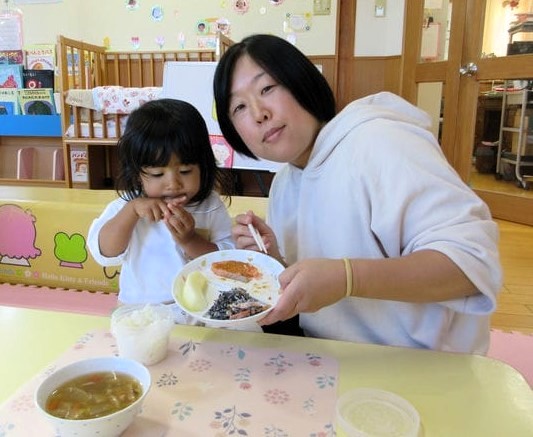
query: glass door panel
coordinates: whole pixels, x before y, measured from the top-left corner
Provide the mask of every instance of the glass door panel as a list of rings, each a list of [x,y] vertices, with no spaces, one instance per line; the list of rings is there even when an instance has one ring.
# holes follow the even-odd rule
[[[487,57],[500,57],[515,54],[519,54],[532,53],[530,49],[533,42],[533,2],[527,0],[517,1],[519,2],[487,0],[484,24],[484,30],[482,52],[482,56]],[[513,7],[514,3],[518,4]]]
[[[474,140],[474,159],[475,165],[472,169],[470,182],[473,188],[533,198],[533,192],[523,192],[519,189],[530,191],[533,172],[533,79],[521,79],[480,81],[480,93],[478,100],[476,130]],[[492,176],[495,182],[489,180],[488,175]]]
[[[502,117],[503,91],[512,81],[533,79],[533,54],[529,53],[533,39],[533,31],[530,24],[533,20],[533,0],[521,0],[517,2],[498,0],[464,0],[452,2],[447,0],[409,0],[406,14],[403,75],[401,96],[434,114],[440,112],[437,136],[446,157],[459,174],[489,205],[494,217],[533,225],[533,191],[517,186],[516,175],[512,176],[513,165],[516,172],[516,163],[503,160],[501,154],[518,150],[518,143],[531,137],[525,134],[513,140],[512,129],[522,129],[515,126],[514,114]],[[437,56],[423,56],[429,52],[428,40],[424,41],[424,27],[437,21],[442,24],[446,21],[449,31],[444,35],[445,43],[442,47],[442,32],[438,33]],[[502,119],[509,129],[500,142]],[[533,167],[524,166],[518,174],[525,177]],[[529,32],[517,32],[516,24],[525,23],[520,28]],[[527,155],[528,142],[519,144]],[[502,171],[495,170],[495,163],[501,165]],[[519,42],[509,50],[509,43]],[[522,127],[529,124],[522,120]],[[526,103],[526,111],[530,104]]]
[[[432,118],[432,131],[434,135],[440,143],[442,138],[442,128],[444,120],[443,113],[444,104],[443,95],[443,82],[428,82],[426,83],[419,83],[417,91],[417,106],[427,112]]]
[[[485,15],[481,31],[482,41],[477,52],[470,52],[476,55],[478,68],[476,79],[479,86],[476,121],[476,130],[473,143],[473,163],[469,177],[470,185],[489,203],[494,216],[527,223],[533,224],[533,216],[531,212],[533,205],[532,174],[533,176],[533,127],[530,123],[533,111],[533,1],[523,0],[512,8],[513,1],[488,0],[483,2],[481,13]],[[493,141],[496,130],[498,133],[497,140]],[[490,159],[495,162],[489,165]]]
[[[450,30],[452,17],[452,2],[448,0],[424,0],[424,16],[422,28],[422,38],[419,57],[420,62],[433,62],[444,61],[448,60]]]

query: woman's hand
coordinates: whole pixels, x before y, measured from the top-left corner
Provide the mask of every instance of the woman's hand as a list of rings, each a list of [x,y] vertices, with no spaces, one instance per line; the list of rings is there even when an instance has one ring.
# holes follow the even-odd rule
[[[315,312],[322,308],[333,304],[345,297],[346,291],[346,274],[343,260],[325,259],[306,259],[289,266],[279,277],[281,288],[281,294],[275,308],[258,322],[262,325],[268,325],[282,320],[286,320],[300,313]]]
[[[235,219],[236,223],[232,229],[232,237],[238,249],[242,249],[260,251],[248,227],[248,224],[252,224],[257,230],[260,237],[263,241],[269,255],[277,259],[283,263],[282,257],[280,254],[275,235],[270,227],[260,218],[253,213],[253,211],[249,211],[244,214],[237,215]]]
[[[421,250],[401,257],[377,259],[349,259],[352,272],[351,295],[362,298],[417,303],[440,302],[455,299],[462,299],[480,292],[455,262],[442,253],[434,250]],[[305,259],[290,266],[279,276],[281,295],[274,309],[260,320],[260,324],[271,324],[278,321],[288,319],[299,313],[313,312],[337,302],[347,295],[347,276],[344,261],[339,259]]]

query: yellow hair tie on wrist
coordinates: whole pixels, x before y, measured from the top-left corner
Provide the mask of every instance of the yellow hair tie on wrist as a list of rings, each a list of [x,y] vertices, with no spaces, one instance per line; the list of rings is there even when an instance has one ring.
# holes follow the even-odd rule
[[[352,295],[353,277],[352,267],[349,259],[345,258],[343,258],[344,263],[345,267],[346,277],[346,293],[345,297],[349,297]]]

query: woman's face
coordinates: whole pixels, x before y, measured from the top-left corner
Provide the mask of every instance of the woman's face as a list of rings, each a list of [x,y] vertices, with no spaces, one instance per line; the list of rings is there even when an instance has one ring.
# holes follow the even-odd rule
[[[236,63],[232,79],[229,112],[230,119],[244,142],[256,156],[276,162],[289,162],[301,168],[305,167],[321,125],[315,117],[300,106],[289,90],[277,82],[248,56],[244,55]]]
[[[183,165],[174,154],[167,165],[164,167],[144,167],[141,176],[141,180],[144,192],[147,197],[156,198],[163,198],[167,201],[184,196],[186,196],[185,204],[189,203],[192,198],[194,198],[200,189],[200,170],[199,165],[195,164]]]

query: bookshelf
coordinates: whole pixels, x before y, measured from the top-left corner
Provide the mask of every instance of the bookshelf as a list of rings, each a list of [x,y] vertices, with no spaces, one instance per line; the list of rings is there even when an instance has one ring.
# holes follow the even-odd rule
[[[0,120],[0,185],[55,186],[65,186],[64,173],[60,115],[1,115]]]

